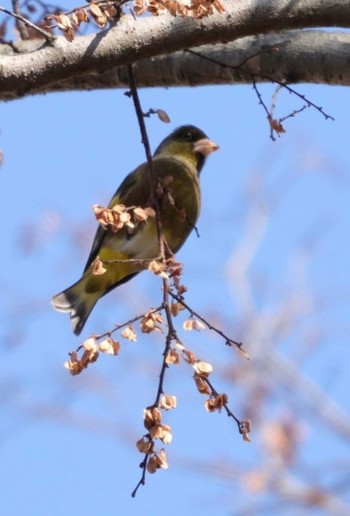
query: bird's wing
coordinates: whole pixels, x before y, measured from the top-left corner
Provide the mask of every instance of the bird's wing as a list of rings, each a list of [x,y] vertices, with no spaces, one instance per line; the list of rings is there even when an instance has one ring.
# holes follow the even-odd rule
[[[84,272],[88,269],[97,256],[102,252],[101,258],[107,260],[119,259],[124,260],[135,254],[135,250],[139,247],[146,257],[147,252],[145,245],[146,240],[150,245],[147,253],[152,255],[154,240],[149,238],[153,231],[153,225],[146,225],[142,224],[136,226],[132,233],[125,227],[114,234],[110,228],[104,230],[101,225],[97,230],[92,247]],[[175,245],[174,249],[178,249],[184,239],[184,234],[189,232],[196,220],[199,210],[199,189],[196,170],[185,163],[173,158],[157,156],[152,159],[156,178],[163,178],[171,175],[174,180],[174,198],[176,202],[176,192],[182,197],[187,197],[188,219],[193,223],[183,229],[183,225],[176,224],[179,233],[178,238],[179,243]],[[112,208],[118,204],[123,204],[128,207],[145,207],[150,205],[151,195],[150,176],[147,163],[143,163],[126,177],[109,203],[108,208]],[[174,224],[165,222],[165,226],[169,225],[173,228]],[[172,216],[178,218],[171,209]],[[187,185],[184,190],[183,184]]]
[[[108,208],[112,208],[119,204],[124,204],[127,206],[139,206],[147,202],[149,195],[149,178],[147,164],[142,164],[124,179],[108,205]],[[109,229],[105,229],[100,225],[97,230],[95,235],[90,253],[84,271],[85,272],[98,255],[104,239]],[[115,234],[114,235],[114,239],[120,238],[124,240],[126,236],[125,230],[122,230]]]

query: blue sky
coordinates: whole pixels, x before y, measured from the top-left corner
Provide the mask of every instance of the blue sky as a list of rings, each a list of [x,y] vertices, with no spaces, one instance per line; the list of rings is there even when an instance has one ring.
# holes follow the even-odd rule
[[[150,476],[134,500],[129,496],[139,479],[140,456],[134,443],[143,434],[142,409],[154,400],[162,348],[161,336],[140,336],[137,343],[124,343],[118,358],[104,357],[78,377],[70,377],[63,367],[68,352],[81,343],[70,331],[68,317],[51,310],[50,296],[73,283],[81,274],[96,225],[90,206],[107,202],[125,175],[145,159],[132,102],[120,91],[45,95],[1,105],[1,145],[5,160],[0,173],[2,208],[1,335],[2,426],[1,431],[2,462],[1,503],[4,514],[22,515],[127,514],[238,514],[252,496],[233,472],[264,464],[258,420],[251,444],[243,443],[232,420],[223,415],[205,413],[203,399],[195,390],[190,369],[184,364],[168,371],[165,390],[178,396],[178,408],[164,417],[173,428],[174,442],[168,447],[169,469]],[[146,120],[153,150],[174,127],[188,122],[200,126],[221,148],[209,158],[202,175],[203,207],[198,226],[200,239],[193,234],[177,257],[185,263],[184,283],[189,287],[188,303],[237,339],[254,334],[252,327],[273,312],[288,292],[311,294],[318,300],[310,313],[299,318],[293,331],[278,332],[278,355],[292,362],[344,412],[349,413],[349,297],[350,269],[349,154],[348,150],[349,90],[345,88],[302,85],[295,87],[336,119],[328,122],[312,108],[285,123],[287,133],[273,143],[269,138],[268,124],[251,86],[197,88],[157,89],[140,92],[143,109],[162,108],[168,112],[172,123],[166,126],[155,117]],[[349,461],[347,444],[319,420],[309,421],[306,399],[280,378],[270,377],[274,386],[267,405],[258,415],[267,421],[288,410],[295,411],[307,435],[302,443],[301,459],[294,472],[299,480],[303,478],[299,468],[308,464],[317,477],[320,464]],[[107,329],[157,304],[161,295],[158,279],[145,272],[97,304],[82,337]],[[247,387],[236,374],[247,367],[233,350],[226,349],[223,342],[208,331],[183,335],[190,349],[213,363],[216,389],[228,392],[231,408],[239,415],[247,405]],[[269,211],[268,225],[250,263],[247,276],[255,314],[250,314],[231,270],[246,234],[247,219],[259,209]],[[253,366],[277,344],[263,334],[260,341],[245,342],[252,358],[254,375],[269,376],[267,370]],[[282,116],[301,106],[296,97],[281,94],[277,114]],[[210,474],[218,464],[231,471],[231,476]],[[260,86],[269,105],[273,88]],[[309,333],[316,341],[305,351],[305,338]],[[329,481],[326,473],[320,483]],[[308,262],[303,273],[303,258]]]

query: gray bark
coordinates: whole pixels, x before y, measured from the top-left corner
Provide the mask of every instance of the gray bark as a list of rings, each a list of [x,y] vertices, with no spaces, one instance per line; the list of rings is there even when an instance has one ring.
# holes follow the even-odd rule
[[[124,15],[113,27],[95,34],[77,37],[71,44],[60,35],[52,43],[41,40],[21,41],[14,46],[0,45],[0,98],[8,100],[38,93],[67,90],[126,87],[127,81],[124,66],[129,63],[135,63],[138,84],[143,87],[241,83],[250,83],[252,73],[257,82],[274,79],[278,81],[335,84],[350,84],[348,60],[350,45],[350,34],[338,32],[303,30],[307,28],[329,26],[350,27],[349,0],[328,1],[322,0],[258,0],[229,0],[225,14],[217,14],[201,20],[164,16],[134,19],[129,15]],[[183,48],[192,48],[213,59],[228,65],[224,67],[185,52]],[[243,72],[236,68],[244,61]],[[278,50],[266,51],[277,46]]]

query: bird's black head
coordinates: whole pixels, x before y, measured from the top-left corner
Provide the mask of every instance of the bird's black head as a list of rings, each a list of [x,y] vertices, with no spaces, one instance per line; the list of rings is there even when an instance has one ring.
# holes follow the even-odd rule
[[[215,149],[208,150],[199,144],[195,145],[199,142],[210,142],[206,134],[201,130],[195,126],[191,125],[184,125],[174,130],[168,137],[164,139],[155,151],[154,155],[158,155],[162,154],[172,156],[180,156],[190,160],[194,163],[199,174],[204,164],[206,156]]]
[[[174,130],[169,136],[169,138],[179,141],[183,142],[187,142],[194,143],[200,140],[208,137],[203,131],[195,126],[191,125],[184,125]]]

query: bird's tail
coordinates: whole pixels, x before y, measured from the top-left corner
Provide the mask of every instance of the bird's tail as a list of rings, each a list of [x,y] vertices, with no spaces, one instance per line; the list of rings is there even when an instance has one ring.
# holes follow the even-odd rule
[[[89,316],[99,297],[98,293],[87,294],[83,286],[84,277],[73,285],[62,292],[54,296],[51,301],[52,305],[57,311],[70,313],[71,323],[72,329],[75,335],[79,335],[81,332]]]

